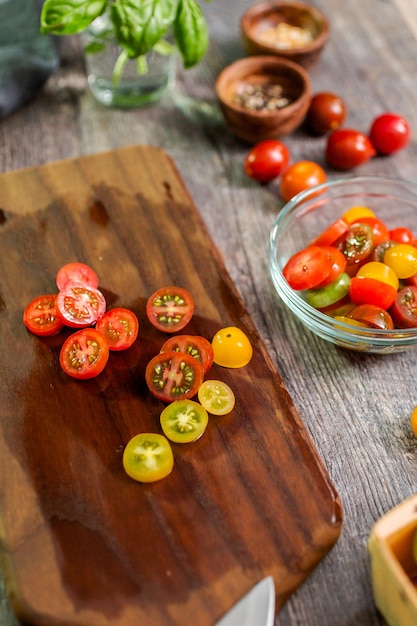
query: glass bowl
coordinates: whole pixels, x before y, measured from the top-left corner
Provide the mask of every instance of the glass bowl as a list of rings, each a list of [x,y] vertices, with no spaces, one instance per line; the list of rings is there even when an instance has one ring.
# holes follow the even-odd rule
[[[308,244],[348,209],[354,206],[366,206],[373,210],[376,216],[385,222],[389,229],[404,225],[417,234],[417,184],[405,180],[382,177],[365,176],[329,181],[310,190],[300,193],[288,202],[279,213],[270,233],[269,248],[269,266],[273,284],[282,301],[307,328],[318,336],[343,348],[364,352],[381,354],[405,351],[417,347],[417,328],[383,330],[353,326],[332,318],[309,305],[303,297],[303,292],[293,290],[288,284],[281,271],[290,257]]]

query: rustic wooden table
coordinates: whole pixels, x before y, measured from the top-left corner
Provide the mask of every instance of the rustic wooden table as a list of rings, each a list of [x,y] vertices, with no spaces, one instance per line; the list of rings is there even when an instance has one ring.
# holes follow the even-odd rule
[[[225,131],[212,87],[221,68],[244,54],[239,35],[239,17],[252,0],[214,1],[203,6],[207,18],[211,37],[210,49],[202,64],[186,72],[180,70],[174,94],[157,105],[137,111],[105,110],[88,94],[83,59],[77,39],[62,39],[61,66],[31,103],[0,123],[0,168],[2,172],[133,144],[151,144],[163,147],[174,160],[279,371],[341,497],[345,514],[344,526],[338,543],[276,617],[276,625],[341,626],[377,626],[385,623],[373,602],[367,541],[372,525],[380,516],[417,490],[417,442],[410,429],[409,416],[417,400],[415,385],[417,351],[391,356],[368,356],[342,351],[305,331],[274,295],[268,272],[267,244],[269,231],[281,205],[275,182],[262,188],[245,176],[241,165],[248,148]],[[407,117],[413,129],[417,129],[417,4],[408,0],[348,0],[317,0],[313,3],[329,16],[332,36],[319,63],[310,70],[313,91],[332,90],[344,97],[348,108],[347,125],[366,131],[373,117],[386,110],[393,110]],[[389,158],[376,158],[359,169],[362,175],[389,175],[413,180],[417,178],[416,144],[414,136],[407,149]],[[324,139],[310,137],[301,130],[286,139],[294,160],[308,158],[324,165]],[[16,625],[3,585],[0,589],[0,623],[5,626]],[[339,175],[327,168],[329,179]]]

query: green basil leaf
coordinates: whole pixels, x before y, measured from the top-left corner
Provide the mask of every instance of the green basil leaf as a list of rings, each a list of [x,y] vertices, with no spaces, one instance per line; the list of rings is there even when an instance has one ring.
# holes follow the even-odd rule
[[[179,0],[179,5],[176,17],[174,23],[174,34],[176,42],[183,59],[184,67],[189,68],[198,63],[204,55],[208,47],[208,43],[209,39],[205,19],[201,9],[196,0]]]
[[[69,35],[78,33],[86,29],[93,20],[103,13],[107,5],[108,0],[46,0],[42,8],[40,22],[40,32],[44,34],[50,33],[60,35]]]
[[[146,54],[167,32],[173,23],[178,8],[178,0],[135,0],[117,0],[111,5],[110,13],[117,39],[131,57],[137,57]]]

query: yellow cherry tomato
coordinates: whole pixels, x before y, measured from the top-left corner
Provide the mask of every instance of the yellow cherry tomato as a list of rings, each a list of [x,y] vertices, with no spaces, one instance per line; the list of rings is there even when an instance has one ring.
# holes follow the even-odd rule
[[[364,323],[358,320],[353,319],[342,315],[342,316],[339,315],[334,317],[335,320],[340,321],[351,326],[366,328],[369,327]]]
[[[224,381],[208,379],[202,383],[198,391],[198,399],[202,406],[212,415],[224,415],[231,412],[235,404],[235,396],[233,391]]]
[[[131,438],[124,449],[123,458],[123,465],[126,472],[131,478],[137,481],[147,483],[156,481],[169,475],[173,468],[174,460],[172,449],[167,439],[162,435],[155,433],[141,433]]]
[[[160,421],[162,429],[166,437],[170,440],[177,443],[192,443],[201,437],[205,431],[209,420],[207,411],[201,404],[189,399],[183,399],[168,404],[163,410],[160,415]]]
[[[417,405],[413,410],[411,414],[410,419],[411,428],[413,432],[414,435],[417,436]]]
[[[371,261],[366,263],[360,267],[356,275],[358,277],[371,278],[392,286],[396,290],[398,290],[399,284],[399,280],[397,276],[393,270],[387,265],[383,263],[376,261]]]
[[[417,273],[417,248],[411,244],[405,243],[399,243],[389,248],[384,252],[383,262],[391,268],[400,279],[405,279],[410,277]]]
[[[231,368],[239,368],[248,364],[252,357],[253,351],[250,341],[243,331],[236,327],[225,327],[217,332],[212,341],[214,357],[214,363],[221,366]]]
[[[354,206],[349,209],[343,214],[343,218],[350,224],[353,224],[358,219],[365,217],[374,217],[375,213],[372,210],[365,206]]]

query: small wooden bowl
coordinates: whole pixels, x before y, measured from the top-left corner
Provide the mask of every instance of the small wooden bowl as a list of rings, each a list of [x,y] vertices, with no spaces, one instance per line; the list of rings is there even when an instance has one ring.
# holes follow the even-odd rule
[[[266,139],[277,138],[290,134],[300,126],[307,113],[311,97],[311,84],[308,74],[301,66],[288,60],[267,56],[255,56],[243,58],[226,67],[217,78],[215,89],[226,123],[231,133],[243,140],[253,144]],[[235,101],[236,95],[247,87],[251,86],[281,85],[283,93],[289,97],[290,103],[282,108],[274,110],[252,110],[246,108]]]
[[[241,18],[241,29],[243,41],[246,50],[249,55],[276,55],[296,62],[304,67],[309,67],[317,61],[329,37],[329,26],[327,18],[316,8],[300,2],[281,2],[275,1],[258,3],[246,11]],[[301,34],[308,35],[310,40],[289,43],[287,25],[301,30]],[[287,35],[278,32],[277,28],[286,28]]]

